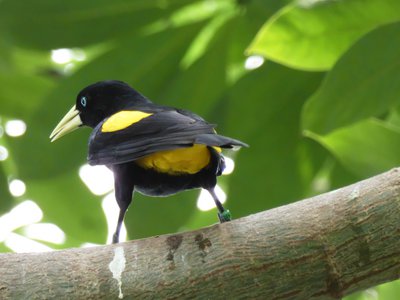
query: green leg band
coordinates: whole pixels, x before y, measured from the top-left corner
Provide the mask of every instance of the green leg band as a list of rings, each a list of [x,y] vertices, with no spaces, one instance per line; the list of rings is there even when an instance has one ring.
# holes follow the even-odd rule
[[[225,209],[222,213],[218,213],[219,218],[221,223],[225,222],[230,221],[232,220],[232,216],[229,210],[227,209]]]

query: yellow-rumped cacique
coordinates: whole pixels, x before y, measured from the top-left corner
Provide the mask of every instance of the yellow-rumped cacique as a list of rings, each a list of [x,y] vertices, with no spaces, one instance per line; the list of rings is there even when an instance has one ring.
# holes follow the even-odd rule
[[[222,174],[225,167],[224,158],[221,152],[221,148],[235,148],[248,145],[240,141],[217,134],[213,125],[207,122],[199,116],[189,111],[155,104],[123,81],[109,80],[95,83],[88,86],[79,92],[75,104],[59,123],[50,135],[51,142],[84,125],[94,128],[89,139],[88,161],[89,165],[106,165],[114,173],[115,196],[120,209],[116,230],[113,236],[113,243],[119,243],[119,233],[126,212],[132,200],[134,191],[151,196],[167,196],[181,191],[198,188],[206,189],[211,195],[218,209],[218,215],[220,222],[231,221],[230,212],[222,206],[215,193],[216,177]]]

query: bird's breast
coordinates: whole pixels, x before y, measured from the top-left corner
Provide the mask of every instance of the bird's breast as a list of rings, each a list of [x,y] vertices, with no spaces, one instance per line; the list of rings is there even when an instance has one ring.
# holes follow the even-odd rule
[[[209,150],[206,145],[195,144],[191,147],[172,149],[174,150],[166,150],[157,152],[146,156],[135,161],[140,167],[147,169],[152,169],[161,173],[166,173],[174,175],[185,174],[194,174],[199,172],[209,164],[211,155]]]

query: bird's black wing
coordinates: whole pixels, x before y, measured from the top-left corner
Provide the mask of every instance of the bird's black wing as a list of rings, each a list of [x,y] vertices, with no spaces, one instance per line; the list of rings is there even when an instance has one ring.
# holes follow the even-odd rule
[[[247,145],[237,140],[215,134],[214,126],[206,122],[200,117],[190,112],[171,109],[156,109],[152,110],[148,108],[142,110],[126,111],[125,115],[118,113],[102,121],[93,131],[89,140],[89,151],[88,160],[90,165],[107,164],[116,164],[123,163],[135,160],[147,155],[160,151],[192,146],[194,144],[202,144],[224,148],[230,148]],[[124,120],[119,117],[124,115]],[[142,118],[136,118],[141,114]]]

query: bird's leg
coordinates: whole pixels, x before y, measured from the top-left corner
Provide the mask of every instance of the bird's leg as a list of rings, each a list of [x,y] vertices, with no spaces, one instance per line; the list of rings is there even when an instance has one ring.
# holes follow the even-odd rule
[[[218,217],[221,223],[229,221],[231,221],[232,217],[230,211],[227,209],[225,209],[219,200],[215,192],[214,188],[210,188],[206,190],[211,194],[211,195],[218,209]]]
[[[119,237],[120,231],[124,218],[127,208],[128,207],[123,207],[125,208],[120,208],[120,210],[117,225],[115,233],[113,235],[112,243],[114,244],[119,242]]]
[[[116,184],[115,194],[117,202],[120,208],[120,210],[115,233],[113,234],[113,238],[112,243],[114,244],[119,242],[119,237],[120,231],[125,215],[126,212],[132,200],[133,189],[128,186],[124,186],[122,187]]]
[[[115,197],[117,202],[120,209],[116,230],[114,234],[113,233],[113,238],[112,243],[119,243],[119,238],[120,230],[127,210],[132,200],[133,193],[134,189],[134,185],[129,174],[127,167],[124,165],[115,165],[113,167],[115,187]]]

